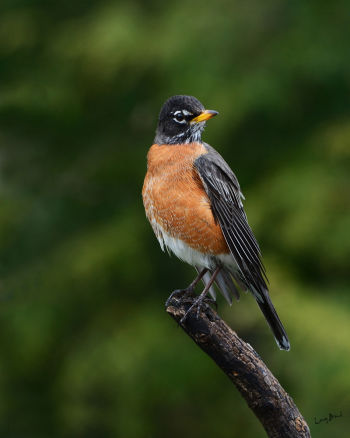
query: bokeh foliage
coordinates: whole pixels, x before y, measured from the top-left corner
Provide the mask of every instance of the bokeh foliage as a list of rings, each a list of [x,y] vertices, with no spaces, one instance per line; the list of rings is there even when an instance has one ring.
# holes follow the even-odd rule
[[[280,353],[252,297],[246,296],[229,308],[219,300],[219,311],[236,330],[254,346],[293,397],[309,423],[314,437],[348,437],[350,422],[350,301],[349,288],[350,226],[349,201],[350,111],[349,2],[296,1],[194,2],[85,1],[3,0],[0,5],[0,279],[0,436],[5,437],[204,437],[264,437],[264,431],[226,378],[177,328],[164,312],[163,303],[171,290],[187,285],[195,271],[175,259],[162,254],[145,218],[140,195],[146,163],[146,152],[151,143],[160,106],[172,94],[194,94],[209,108],[218,110],[221,115],[209,123],[204,138],[223,154],[238,176],[247,199],[245,204],[250,222],[262,246],[271,286],[271,295],[290,336],[292,351]],[[342,411],[344,416],[328,424],[313,424],[316,419]]]

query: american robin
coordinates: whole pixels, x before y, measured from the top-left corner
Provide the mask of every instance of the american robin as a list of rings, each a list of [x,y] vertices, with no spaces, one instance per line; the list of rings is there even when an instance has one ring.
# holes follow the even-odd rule
[[[239,298],[238,287],[252,293],[272,330],[279,348],[286,350],[290,349],[288,337],[271,301],[266,283],[267,279],[258,244],[248,224],[242,202],[244,198],[237,179],[230,167],[215,149],[202,141],[201,136],[207,120],[218,114],[216,111],[206,110],[194,96],[177,95],[167,99],[160,112],[154,143],[148,153],[148,167],[142,192],[145,211],[162,249],[173,252],[177,257],[195,267],[198,275],[188,288],[174,291],[172,295],[192,291],[201,278],[205,286],[203,291],[195,300],[186,315],[197,308],[197,314],[208,292],[215,298],[214,282],[229,304],[232,304],[232,296]]]

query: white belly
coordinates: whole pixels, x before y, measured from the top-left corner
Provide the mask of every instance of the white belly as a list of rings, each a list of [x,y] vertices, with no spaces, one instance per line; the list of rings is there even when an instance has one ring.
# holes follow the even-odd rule
[[[176,255],[180,259],[193,266],[200,268],[207,268],[211,270],[215,269],[219,263],[226,267],[234,272],[237,270],[237,265],[231,254],[222,254],[214,255],[202,253],[190,247],[187,243],[180,239],[170,236],[154,219],[151,224],[163,251],[166,249]]]

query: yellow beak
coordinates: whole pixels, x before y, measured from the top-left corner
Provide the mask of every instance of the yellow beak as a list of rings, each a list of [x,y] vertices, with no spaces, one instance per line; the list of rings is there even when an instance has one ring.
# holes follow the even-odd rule
[[[218,112],[213,110],[204,110],[204,111],[190,121],[192,124],[192,122],[196,123],[208,120],[218,114]]]

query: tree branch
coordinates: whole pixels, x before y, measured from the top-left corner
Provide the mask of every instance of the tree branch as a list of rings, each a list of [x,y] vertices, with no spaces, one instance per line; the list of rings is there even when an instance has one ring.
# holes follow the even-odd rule
[[[171,300],[166,310],[203,351],[208,354],[225,373],[235,385],[263,426],[269,438],[306,438],[311,437],[309,427],[291,398],[282,387],[252,347],[241,339],[237,335],[218,315],[210,306],[203,305],[198,320],[195,312],[191,312],[187,317],[184,323],[180,324],[181,319],[191,304],[187,299],[183,300],[177,296]]]

